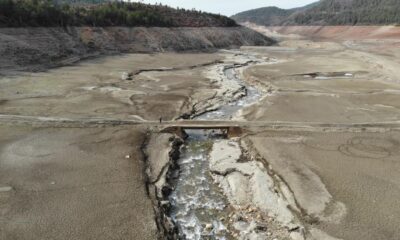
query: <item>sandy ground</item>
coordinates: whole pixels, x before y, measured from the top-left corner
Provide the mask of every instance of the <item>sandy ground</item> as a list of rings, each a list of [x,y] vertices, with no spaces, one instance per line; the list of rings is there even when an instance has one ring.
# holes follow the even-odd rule
[[[14,240],[25,239],[136,239],[137,235],[144,239],[157,239],[157,233],[152,206],[145,189],[144,164],[140,147],[144,139],[144,133],[140,129],[121,127],[76,129],[72,128],[36,128],[0,125],[0,239]]]

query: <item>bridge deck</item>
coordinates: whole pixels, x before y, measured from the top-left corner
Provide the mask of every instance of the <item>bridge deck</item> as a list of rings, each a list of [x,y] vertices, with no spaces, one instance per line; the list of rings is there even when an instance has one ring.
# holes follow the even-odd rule
[[[142,121],[130,119],[98,118],[71,118],[49,117],[14,115],[6,115],[0,114],[0,123],[15,124],[25,124],[37,126],[48,126],[81,127],[95,125],[108,125],[112,126],[119,125],[133,125],[156,126],[160,128],[179,127],[186,129],[213,129],[235,127],[241,127],[245,128],[250,127],[279,128],[285,128],[289,129],[294,128],[305,128],[309,129],[314,128],[325,128],[329,129],[344,128],[352,129],[357,128],[372,128],[395,129],[400,129],[400,121],[377,122],[343,123],[304,122],[256,121],[214,121],[210,120],[202,121],[194,120],[172,121],[164,121],[160,124],[159,121]]]
[[[238,125],[172,125],[167,127],[178,127],[184,129],[226,129],[234,127],[241,127]]]

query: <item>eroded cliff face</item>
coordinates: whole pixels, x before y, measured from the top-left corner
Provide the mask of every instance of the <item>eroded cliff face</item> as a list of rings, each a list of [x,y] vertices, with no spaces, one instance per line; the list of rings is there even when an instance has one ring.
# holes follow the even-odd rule
[[[266,27],[247,22],[242,24],[247,27],[272,37],[279,39],[280,37],[291,38],[300,38],[298,37],[312,38],[318,40],[365,40],[369,39],[380,40],[384,39],[387,40],[397,40],[400,36],[400,27],[394,26],[274,26]],[[280,34],[281,36],[277,35],[275,34]]]
[[[105,28],[99,27],[72,27],[68,28],[0,28],[0,71],[13,70],[41,70],[46,68],[68,64],[92,56],[103,54],[143,52],[147,53],[173,51],[209,51],[221,48],[232,48],[245,45],[260,46],[270,45],[275,42],[266,36],[244,27],[219,28],[215,27],[193,28],[177,28],[109,27]]]

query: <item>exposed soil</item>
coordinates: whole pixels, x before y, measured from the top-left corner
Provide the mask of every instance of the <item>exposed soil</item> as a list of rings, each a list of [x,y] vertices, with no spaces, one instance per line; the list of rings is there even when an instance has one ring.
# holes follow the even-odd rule
[[[219,27],[189,28],[148,28],[136,27],[132,28],[122,27],[108,27],[104,28],[82,27],[56,28],[41,28],[0,28],[0,35],[0,73],[5,74],[17,70],[25,70],[36,71],[58,66],[67,65],[89,57],[107,54],[128,53],[148,53],[174,51],[180,52],[185,51],[214,51],[221,48],[232,48],[247,45],[258,45],[262,46],[274,44],[273,40],[254,31],[243,27],[217,28]]]
[[[145,129],[131,127],[85,128],[38,128],[27,126],[16,126],[0,125],[0,239],[15,240],[30,239],[134,239],[139,236],[143,239],[157,239],[158,233],[154,219],[151,202],[146,193],[143,156],[140,147],[145,137]]]
[[[311,38],[320,38],[332,40],[354,40],[377,39],[394,39],[398,40],[400,36],[400,27],[394,26],[285,26],[281,27],[268,27],[271,31],[275,31],[281,34],[287,35],[291,34],[295,34],[306,37]]]
[[[161,128],[182,123],[174,120],[198,106],[199,112],[210,111],[241,97],[246,90],[240,84],[220,78],[226,66],[243,66],[247,61],[242,56],[255,56],[259,59],[275,59],[274,64],[250,65],[236,71],[247,84],[256,87],[264,96],[253,104],[242,108],[237,115],[238,122],[227,120],[223,123],[245,127],[241,139],[218,141],[215,145],[211,172],[231,203],[227,220],[241,222],[230,229],[234,238],[247,238],[246,231],[265,234],[263,239],[326,239],[399,240],[400,212],[398,206],[400,179],[399,170],[399,134],[400,114],[399,55],[396,39],[342,39],[314,41],[296,34],[289,36],[276,32],[281,40],[279,47],[244,47],[237,51],[223,51],[211,53],[184,53],[134,54],[97,58],[40,73],[24,72],[11,77],[6,70],[0,80],[0,201],[0,239],[63,239],[68,238],[127,239],[139,236],[143,239],[176,238],[179,234],[170,216],[169,196],[174,189],[170,180],[175,178],[182,140],[171,134],[159,132]],[[213,125],[217,122],[192,120],[192,124]],[[131,73],[131,80],[125,79],[123,73]],[[282,212],[293,218],[283,218]],[[386,36],[375,33],[369,36]]]

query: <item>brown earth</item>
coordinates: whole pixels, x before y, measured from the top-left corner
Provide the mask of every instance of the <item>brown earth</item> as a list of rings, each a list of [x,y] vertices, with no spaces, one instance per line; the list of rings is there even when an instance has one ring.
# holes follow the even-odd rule
[[[295,34],[303,36],[310,38],[322,38],[332,40],[353,40],[376,39],[399,39],[400,35],[400,27],[394,26],[276,26],[266,27],[268,29],[275,32],[286,35]]]
[[[41,70],[51,67],[69,64],[84,58],[101,54],[132,53],[144,52],[149,53],[171,51],[209,51],[221,48],[232,48],[247,45],[270,45],[274,43],[271,39],[245,27],[231,27],[227,28],[217,27],[189,28],[150,28],[136,27],[132,28],[124,27],[96,27],[42,28],[0,28],[0,74],[4,74],[8,71],[23,70]]]
[[[383,50],[387,42],[376,42],[367,45],[363,42],[356,41],[351,45],[346,45],[340,42],[317,42],[304,39],[288,39],[280,42],[281,47],[259,48],[247,48],[251,51],[280,60],[275,64],[252,67],[243,72],[247,79],[269,90],[271,94],[263,99],[258,103],[243,110],[243,116],[248,120],[269,121],[306,122],[339,123],[387,122],[399,120],[398,108],[399,94],[399,72],[398,67],[400,63],[397,57],[400,53],[399,49],[392,49],[390,57]],[[375,51],[364,51],[365,48],[377,50]]]
[[[150,122],[143,121],[142,126],[112,127],[119,121],[83,128],[76,128],[60,125],[44,128],[31,127],[35,123],[27,121],[23,126],[2,121],[0,128],[0,232],[0,239],[63,239],[67,238],[84,239],[156,239],[156,229],[151,201],[146,194],[145,179],[141,148],[147,131],[155,130],[156,121],[161,116],[171,120],[190,109],[192,103],[212,97],[219,88],[210,78],[210,69],[200,65],[226,61],[226,52],[201,54],[187,53],[131,54],[98,58],[40,73],[25,72],[14,76],[4,76],[0,78],[0,114],[32,115],[44,121],[43,116],[51,117],[94,118],[118,118],[128,120],[154,120]],[[400,106],[399,65],[400,51],[395,46],[397,39],[327,40],[313,41],[297,34],[289,36],[277,33],[282,40],[279,47],[246,47],[241,49],[242,53],[252,53],[278,62],[245,68],[242,72],[245,80],[265,90],[265,96],[254,105],[244,108],[240,117],[256,127],[245,132],[252,154],[281,178],[295,198],[299,217],[316,240],[334,239],[324,234],[338,238],[372,240],[380,239],[397,240],[400,235],[398,228],[400,216],[397,206],[399,194],[398,147],[400,139],[399,134],[390,124],[379,127],[381,122],[398,123]],[[167,137],[148,141],[153,150],[148,171],[150,178],[156,179],[165,162],[168,150]],[[123,72],[137,73],[144,69],[161,69],[134,75],[130,81],[120,79]],[[285,123],[297,125],[297,129],[283,127]],[[368,128],[349,126],[364,122]],[[316,127],[315,122],[324,123],[326,127]],[[274,122],[283,122],[281,127],[275,128]],[[90,40],[93,33],[87,32]],[[1,62],[8,62],[5,56]]]
[[[213,85],[202,73],[207,68],[201,67],[190,69],[191,66],[212,63],[223,58],[217,54],[191,54],[161,53],[152,55],[146,54],[130,54],[122,56],[111,56],[89,60],[70,66],[50,70],[46,72],[32,73],[24,75],[3,77],[0,82],[0,98],[3,102],[0,106],[0,113],[5,114],[63,117],[116,117],[140,120],[158,120],[161,116],[165,120],[173,119],[190,110],[193,103],[209,98],[215,94]],[[124,72],[137,72],[143,69],[156,69],[175,68],[184,70],[160,72],[147,72],[134,76],[132,80],[125,80],[121,78]]]
[[[144,131],[139,128],[129,127],[85,128],[40,128],[0,125],[0,239],[14,240],[29,239],[136,239],[157,239],[157,228],[154,221],[154,215],[151,202],[146,193],[143,155],[140,148],[145,138]]]
[[[397,35],[398,27],[287,27],[267,28],[258,26],[254,28],[264,33],[272,33],[275,38],[280,39],[279,47],[247,47],[247,51],[256,52],[262,56],[277,59],[277,63],[268,65],[251,67],[243,72],[247,80],[265,89],[269,94],[256,104],[243,109],[243,118],[249,121],[262,121],[304,124],[310,123],[343,124],[366,123],[377,126],[380,122],[399,123],[400,82],[399,77],[399,52]],[[254,152],[261,155],[267,165],[285,181],[296,200],[296,206],[312,239],[361,239],[365,240],[388,239],[392,240],[399,239],[397,202],[399,191],[398,151],[399,135],[398,131],[390,127],[379,129],[345,129],[307,127],[302,131],[283,129],[271,131],[260,128],[248,135],[254,148]]]
[[[320,229],[337,239],[362,240],[374,240],[378,239],[395,240],[400,236],[400,232],[398,226],[400,213],[397,200],[400,196],[400,187],[399,165],[400,153],[399,148],[400,136],[398,131],[378,132],[318,132],[296,131],[265,131],[250,138],[258,151],[269,164],[274,171],[282,177],[289,186],[302,210],[302,216],[311,232]],[[327,237],[315,237],[316,240],[332,239]]]

